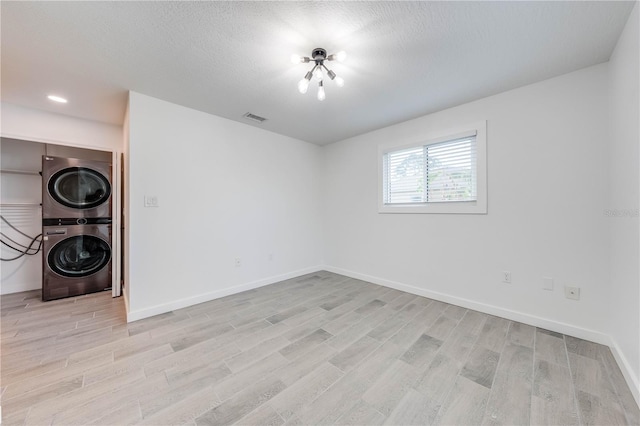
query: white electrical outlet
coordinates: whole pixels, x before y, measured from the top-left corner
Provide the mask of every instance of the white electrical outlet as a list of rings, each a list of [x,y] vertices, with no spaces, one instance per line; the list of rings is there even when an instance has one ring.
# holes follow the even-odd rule
[[[502,274],[502,282],[507,283],[511,283],[511,272],[509,271],[503,271]]]
[[[273,261],[274,259],[274,258],[273,254],[269,253],[271,254],[268,254],[268,261]]]
[[[240,266],[241,268],[241,258],[235,258],[235,267],[239,268]]]
[[[544,277],[542,278],[543,282],[543,289],[552,291],[554,288],[554,282],[553,278],[549,277]]]
[[[564,287],[565,291],[565,297],[569,299],[575,300],[579,300],[580,298],[580,288],[576,287],[570,287],[566,286]]]

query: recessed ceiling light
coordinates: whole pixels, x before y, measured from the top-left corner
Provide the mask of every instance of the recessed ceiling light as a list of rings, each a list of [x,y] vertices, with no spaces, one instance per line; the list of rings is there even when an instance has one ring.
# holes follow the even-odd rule
[[[66,103],[68,102],[67,99],[58,96],[52,95],[48,95],[47,98],[52,101],[60,103]]]

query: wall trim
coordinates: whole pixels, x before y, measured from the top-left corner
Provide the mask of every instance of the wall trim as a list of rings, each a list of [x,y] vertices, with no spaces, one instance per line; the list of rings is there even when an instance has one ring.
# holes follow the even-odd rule
[[[640,407],[640,382],[633,373],[629,363],[612,336],[604,333],[557,321],[551,320],[528,314],[447,294],[433,291],[386,279],[331,266],[325,264],[324,270],[354,278],[413,294],[452,304],[466,308],[516,321],[594,342],[608,346],[611,350],[635,399]]]
[[[128,323],[175,310],[205,302],[253,289],[265,286],[296,277],[322,270],[322,266],[314,266],[274,276],[269,277],[227,288],[186,298],[163,304],[158,305],[135,311],[129,311],[127,305],[127,321]]]
[[[616,340],[611,336],[610,341],[608,345],[623,375],[638,406],[640,406],[640,380],[633,373],[627,358],[626,358],[618,345]]]
[[[75,142],[70,142],[66,140],[51,139],[47,138],[37,137],[26,135],[6,133],[7,132],[0,132],[0,137],[9,139],[22,140],[29,142],[35,142],[39,143],[57,145],[77,148],[88,149],[96,151],[111,152],[117,151],[112,148],[101,146],[99,147],[86,144],[82,144]]]
[[[8,283],[10,284],[3,283],[0,287],[0,295],[4,295],[21,292],[36,290],[42,289],[42,286],[37,284],[31,283]]]
[[[600,332],[524,313],[447,294],[433,291],[398,282],[335,267],[329,266],[325,266],[326,270],[332,272],[396,289],[402,291],[452,304],[484,313],[501,317],[515,321],[538,327],[603,344],[608,346],[611,342],[610,336]]]

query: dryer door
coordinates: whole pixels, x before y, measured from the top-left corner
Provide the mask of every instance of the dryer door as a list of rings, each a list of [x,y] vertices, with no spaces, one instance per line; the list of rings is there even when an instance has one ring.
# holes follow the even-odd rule
[[[89,276],[101,270],[109,263],[111,256],[111,250],[108,243],[97,237],[89,235],[77,235],[62,240],[52,247],[48,254],[48,265],[51,270],[59,275],[66,277],[78,278]]]
[[[93,208],[108,202],[111,192],[111,187],[108,179],[100,173],[92,169],[84,167],[68,167],[57,172],[51,176],[48,185],[48,191],[52,198],[64,206],[77,209],[86,209]]]

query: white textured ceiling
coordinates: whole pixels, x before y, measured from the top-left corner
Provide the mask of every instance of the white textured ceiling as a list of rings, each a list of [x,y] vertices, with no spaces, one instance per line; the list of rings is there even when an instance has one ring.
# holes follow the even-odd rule
[[[2,68],[2,101],[110,123],[123,122],[127,89],[318,144],[325,144],[608,60],[634,3],[630,2],[82,2],[1,2]],[[289,60],[291,53],[307,55],[317,46],[330,51],[347,50],[346,63],[330,66],[347,81],[344,88],[337,88],[333,82],[326,82],[327,100],[317,102],[315,85],[303,96],[295,88],[310,64],[292,65]],[[67,105],[53,104],[44,97],[51,92],[70,98]],[[259,126],[241,117],[247,111],[269,119]]]

